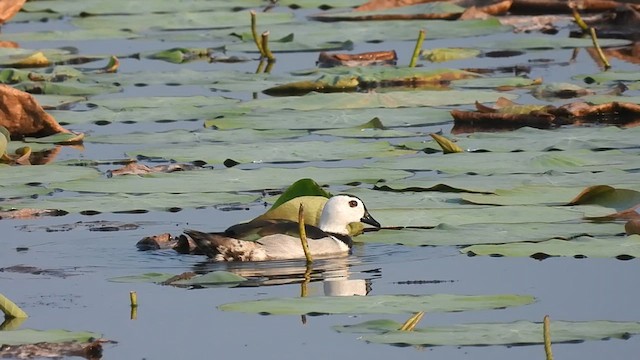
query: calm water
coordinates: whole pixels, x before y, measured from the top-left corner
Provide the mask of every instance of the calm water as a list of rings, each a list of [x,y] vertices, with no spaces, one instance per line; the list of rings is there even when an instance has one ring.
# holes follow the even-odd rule
[[[358,323],[370,319],[386,318],[404,321],[408,315],[368,316],[339,315],[311,317],[303,325],[299,316],[266,316],[221,312],[216,306],[230,302],[280,296],[299,296],[300,284],[236,288],[221,288],[190,290],[150,284],[123,284],[106,281],[112,277],[152,272],[180,273],[200,269],[292,273],[290,280],[300,277],[303,262],[235,266],[206,263],[204,257],[179,255],[172,251],[138,252],[134,244],[144,236],[168,232],[176,234],[187,227],[220,231],[230,224],[252,218],[266,209],[260,204],[248,204],[248,210],[220,211],[212,208],[171,213],[157,212],[135,215],[102,214],[94,216],[73,215],[35,220],[0,220],[0,267],[22,264],[60,271],[66,276],[0,273],[0,291],[20,305],[31,316],[23,323],[22,328],[84,330],[95,331],[119,344],[106,346],[104,359],[250,358],[287,359],[369,358],[444,359],[539,359],[544,357],[543,346],[521,346],[404,348],[366,343],[353,335],[334,332],[330,326]],[[591,320],[640,321],[639,260],[553,258],[545,260],[461,256],[455,247],[417,248],[375,244],[355,247],[353,256],[343,262],[323,264],[340,275],[370,282],[372,295],[389,294],[486,294],[509,293],[536,296],[537,302],[528,306],[500,310],[427,314],[420,326],[482,322],[541,321],[546,313],[554,320],[587,321]],[[575,344],[556,344],[553,348],[557,360],[598,358],[635,359],[640,353],[640,336],[624,340],[593,341]],[[25,48],[76,46],[84,54],[111,52],[124,54],[139,51],[204,45],[200,43],[163,43],[138,41],[22,43]],[[181,68],[255,71],[255,64],[219,65],[200,63],[176,65],[156,61],[127,59],[122,61],[120,72],[135,72],[147,69],[169,71]],[[202,123],[181,122],[168,124],[114,124],[103,127],[93,125],[77,126],[73,130],[96,134],[106,134],[153,129],[159,131],[177,128],[197,129]],[[583,51],[573,65],[534,69],[531,76],[569,82],[569,76],[598,71]],[[210,95],[208,88],[156,86],[126,89],[125,93],[107,96]],[[80,225],[66,232],[48,232],[46,228],[79,222],[112,221],[142,224],[136,231],[96,232]],[[127,148],[123,146],[87,144],[84,153],[69,149],[63,151],[58,159],[122,157]],[[280,54],[274,72],[294,70],[297,63],[314,64],[317,54]],[[399,63],[407,63],[413,42],[358,45],[354,51],[395,49],[400,56]],[[46,24],[9,24],[2,30],[6,33],[24,31],[30,27],[64,28],[65,22],[53,22]],[[140,303],[137,320],[131,320],[128,296],[130,290],[137,291]],[[456,63],[456,67],[500,66],[501,59],[475,59],[466,64]],[[570,59],[571,50],[535,53],[535,58]],[[432,47],[473,44],[474,38],[431,42]],[[310,286],[311,295],[323,295],[322,282],[313,282]],[[614,67],[621,70],[633,68],[614,60]],[[410,285],[397,283],[425,279],[425,284]],[[490,37],[498,40],[511,36],[507,34]],[[29,251],[17,252],[16,247],[28,247]],[[229,94],[243,99],[250,94]],[[522,63],[533,57],[523,54]]]

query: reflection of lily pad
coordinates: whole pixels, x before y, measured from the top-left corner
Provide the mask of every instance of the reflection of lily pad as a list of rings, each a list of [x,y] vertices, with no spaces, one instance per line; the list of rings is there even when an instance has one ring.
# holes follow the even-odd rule
[[[435,295],[393,295],[342,297],[275,298],[225,304],[219,306],[220,310],[277,315],[310,314],[381,314],[408,313],[420,311],[431,312],[453,312],[486,309],[492,309],[532,304],[535,300],[532,296],[516,295],[483,295],[475,296],[439,294]]]
[[[399,345],[452,346],[473,346],[543,344],[542,324],[525,321],[519,321],[511,323],[489,323],[463,324],[451,326],[430,326],[409,331],[396,331],[403,324],[390,320],[375,320],[358,324],[333,327],[338,332],[363,334],[362,339],[368,342]],[[640,323],[634,322],[593,321],[585,322],[551,321],[551,339],[552,343],[572,342],[590,340],[627,339],[630,334],[640,334]]]

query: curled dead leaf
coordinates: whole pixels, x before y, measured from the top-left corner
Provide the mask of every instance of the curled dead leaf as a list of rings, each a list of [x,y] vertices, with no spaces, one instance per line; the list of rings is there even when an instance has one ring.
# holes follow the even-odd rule
[[[63,210],[53,209],[34,209],[26,208],[24,209],[12,210],[4,211],[0,211],[0,219],[31,219],[44,216],[63,216],[69,213]]]
[[[637,219],[633,220],[629,220],[625,225],[625,231],[627,235],[639,234],[640,236],[640,219]]]
[[[10,19],[16,14],[20,11],[26,1],[27,0],[12,0],[8,1],[0,1],[0,25],[6,22]]]
[[[56,122],[54,117],[44,111],[31,94],[18,90],[6,85],[0,85],[0,125],[5,127],[11,133],[12,137],[17,138],[28,136],[46,136],[58,133],[71,133]]]
[[[384,65],[395,65],[397,61],[397,53],[392,49],[391,51],[379,51],[354,54],[332,54],[325,52],[321,52],[318,57],[317,66],[322,67],[348,66],[350,67],[361,66]]]

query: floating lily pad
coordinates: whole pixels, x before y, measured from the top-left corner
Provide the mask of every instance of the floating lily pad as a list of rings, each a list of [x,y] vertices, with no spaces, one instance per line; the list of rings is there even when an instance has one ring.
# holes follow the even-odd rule
[[[261,191],[267,189],[280,189],[289,185],[294,178],[311,177],[321,184],[329,181],[333,184],[357,182],[374,183],[381,179],[397,179],[406,177],[412,174],[403,171],[373,170],[366,171],[356,168],[316,168],[312,167],[294,168],[276,168],[264,167],[256,170],[240,170],[235,168],[225,169],[190,171],[152,174],[147,176],[121,176],[110,178],[103,178],[83,179],[52,183],[50,186],[68,191],[104,193],[120,193],[141,194],[162,193],[187,194],[213,192]],[[4,172],[0,172],[0,179]]]
[[[275,298],[224,304],[219,306],[219,310],[240,312],[279,315],[312,314],[316,315],[323,314],[391,314],[408,313],[420,311],[431,312],[454,312],[487,309],[492,309],[532,304],[535,300],[532,296],[520,295],[481,295],[477,296],[437,294],[435,295],[389,295],[342,297]]]
[[[276,98],[253,101],[245,104],[250,107],[264,109],[289,109],[305,111],[324,109],[344,109],[377,108],[421,107],[454,105],[490,102],[494,102],[500,97],[516,98],[515,95],[506,94],[490,91],[469,90],[465,91],[450,90],[448,91],[429,91],[407,92],[398,91],[382,93],[356,93],[322,94],[312,93],[304,96],[296,97]]]
[[[359,237],[354,241],[368,243],[402,244],[409,246],[442,246],[488,244],[498,244],[520,242],[540,242],[555,238],[560,238],[566,240],[586,235],[595,236],[609,236],[619,234],[621,230],[620,224],[608,223],[547,223],[524,223],[466,224],[458,225],[440,224],[431,229],[382,230],[374,232],[368,232],[363,236]]]
[[[418,328],[413,331],[397,331],[402,324],[391,320],[374,320],[358,324],[333,327],[337,332],[363,334],[361,338],[367,342],[398,345],[451,346],[525,345],[543,344],[543,337],[542,324],[525,321],[520,321],[509,323],[486,323],[464,324],[449,326],[429,326],[425,328]],[[614,339],[626,339],[632,334],[640,334],[640,323],[634,322],[593,321],[582,322],[560,321],[552,321],[550,325],[551,335],[551,341],[555,343],[574,342],[590,340],[594,341]]]
[[[453,225],[476,224],[485,224],[543,222],[557,222],[579,220],[585,215],[582,211],[557,207],[535,206],[503,206],[499,207],[484,207],[457,209],[453,208],[419,209],[403,209],[395,208],[375,210],[376,218],[386,226],[435,226],[442,223]],[[607,211],[603,210],[602,215]]]
[[[529,257],[544,258],[554,256],[585,257],[604,258],[614,258],[627,259],[640,257],[640,235],[631,235],[627,236],[602,236],[594,237],[584,236],[569,240],[552,239],[547,241],[535,243],[515,243],[495,245],[474,245],[461,249],[461,252],[468,254],[481,255],[496,255],[514,257]],[[621,230],[624,230],[621,225]]]
[[[129,156],[141,156],[173,160],[183,162],[199,160],[214,164],[221,164],[227,159],[232,159],[237,162],[242,163],[302,162],[307,161],[319,161],[397,156],[414,153],[413,151],[396,149],[385,142],[363,142],[351,140],[337,140],[332,142],[320,141],[290,142],[267,142],[247,144],[235,144],[231,147],[226,144],[198,143],[196,148],[193,143],[132,151],[128,152]]]
[[[75,332],[64,330],[46,330],[20,329],[18,330],[0,331],[0,343],[7,345],[31,344],[43,342],[54,343],[70,341],[76,341],[85,342],[100,337],[100,334],[88,332]]]
[[[171,285],[177,285],[192,286],[196,285],[200,286],[211,285],[222,285],[235,284],[246,281],[247,279],[243,277],[227,271],[214,271],[203,275],[194,276],[188,279],[182,279],[171,282]],[[168,280],[177,277],[173,274],[157,273],[144,273],[146,274],[117,277],[109,279],[109,281],[123,283],[163,283]]]

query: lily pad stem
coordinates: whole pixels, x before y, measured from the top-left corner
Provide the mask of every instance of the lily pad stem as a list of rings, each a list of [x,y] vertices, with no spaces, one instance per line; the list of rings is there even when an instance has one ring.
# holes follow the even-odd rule
[[[266,56],[260,39],[258,38],[257,27],[257,21],[256,12],[252,10],[251,12],[250,10],[251,22],[251,28],[252,36],[256,45],[257,48],[261,55],[261,57],[265,57]]]
[[[398,330],[401,331],[413,331],[417,325],[421,320],[425,314],[423,310],[411,316]]]
[[[544,348],[546,356],[546,360],[553,360],[553,356],[551,347],[550,328],[550,320],[548,315],[545,315],[543,323],[543,328]]]
[[[589,28],[588,26],[581,17],[574,4],[571,2],[570,4],[575,22],[584,32],[587,32]]]
[[[261,41],[262,49],[264,53],[263,56],[264,56],[271,62],[275,61],[275,58],[269,47],[268,43],[269,31],[266,31],[261,34]]]
[[[136,307],[138,306],[137,297],[137,293],[134,291],[130,291],[129,295],[130,299],[130,306],[132,307]]]
[[[10,300],[4,296],[5,295],[0,294],[0,309],[4,314],[5,318],[27,318],[28,316],[23,310]]]
[[[611,66],[601,48],[597,40],[597,36],[596,33],[595,28],[591,27],[592,28],[589,28],[591,38],[597,53],[604,66],[604,69],[607,70],[611,68]]]
[[[299,229],[299,233],[303,250],[308,264],[313,262],[313,260],[309,248],[308,242],[307,240],[304,219],[304,207],[301,202],[299,209],[298,217]]]
[[[409,66],[410,67],[412,68],[416,66],[417,61],[422,48],[422,44],[425,38],[426,33],[424,29],[419,30],[419,34]]]

